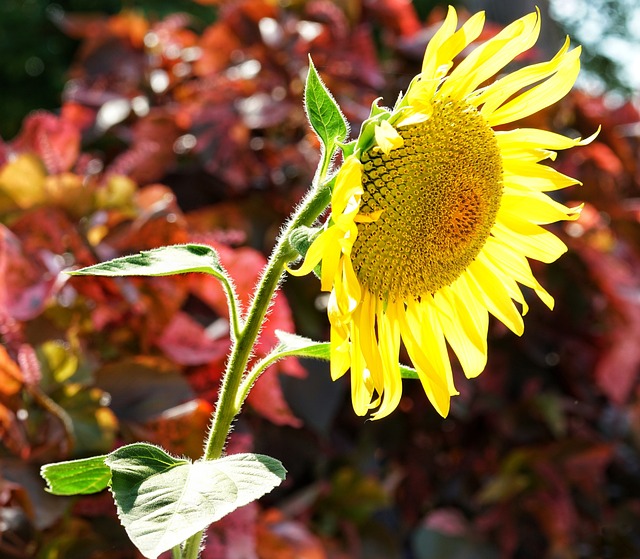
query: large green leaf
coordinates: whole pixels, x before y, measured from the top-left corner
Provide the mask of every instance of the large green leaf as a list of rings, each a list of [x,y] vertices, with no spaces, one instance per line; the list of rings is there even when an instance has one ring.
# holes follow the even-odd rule
[[[163,552],[175,546],[237,508],[257,499],[281,483],[286,473],[280,462],[267,456],[252,454],[238,454],[216,460],[191,462],[174,458],[158,448],[148,444],[139,443],[120,448],[107,457],[106,462],[112,471],[112,490],[121,521],[132,541],[146,558],[154,559]]]
[[[309,70],[305,87],[304,98],[305,107],[311,126],[323,143],[325,150],[325,158],[331,158],[338,142],[342,142],[346,139],[348,132],[348,125],[337,103],[320,78],[310,57],[309,62]]]
[[[220,264],[217,252],[209,246],[196,244],[166,246],[132,255],[118,258],[74,271],[69,273],[76,275],[123,276],[160,276],[194,272],[202,272],[221,278],[227,277],[225,271]]]
[[[318,342],[306,337],[278,330],[276,332],[279,343],[273,353],[273,361],[286,357],[293,356],[325,360],[330,361],[330,342]],[[416,369],[400,364],[401,377],[407,379],[419,379]]]
[[[107,487],[111,478],[111,471],[105,463],[106,455],[45,465],[41,469],[41,474],[48,484],[47,490],[56,495],[92,494],[103,490]]]

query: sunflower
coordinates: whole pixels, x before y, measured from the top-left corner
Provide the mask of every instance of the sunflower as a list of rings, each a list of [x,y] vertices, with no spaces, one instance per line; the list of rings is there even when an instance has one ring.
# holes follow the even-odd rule
[[[470,17],[457,31],[457,13],[451,6],[443,23],[426,47],[422,69],[392,110],[373,105],[370,117],[363,125],[358,140],[344,147],[345,159],[334,181],[330,217],[309,248],[297,275],[307,274],[321,262],[321,289],[329,292],[328,315],[330,321],[331,375],[335,380],[351,370],[352,403],[356,414],[384,418],[396,408],[403,393],[399,357],[403,343],[429,399],[440,415],[447,416],[452,395],[458,394],[454,384],[448,346],[454,351],[467,378],[478,376],[486,366],[489,313],[521,336],[527,304],[518,283],[532,289],[550,309],[554,300],[533,275],[527,258],[549,263],[568,250],[563,242],[541,225],[578,218],[580,207],[566,207],[545,193],[579,183],[540,162],[555,157],[555,151],[589,142],[534,128],[494,129],[528,116],[558,101],[570,91],[579,73],[579,47],[570,51],[568,38],[552,60],[524,67],[488,83],[507,64],[536,43],[541,25],[538,11],[522,17],[470,52],[455,68],[452,61],[480,35],[485,21],[483,12]]]

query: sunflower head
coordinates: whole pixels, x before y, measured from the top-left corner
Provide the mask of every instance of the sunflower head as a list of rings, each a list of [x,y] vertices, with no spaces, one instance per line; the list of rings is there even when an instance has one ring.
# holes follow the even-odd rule
[[[538,129],[504,127],[556,102],[570,91],[578,75],[580,48],[569,50],[568,39],[552,60],[524,67],[491,81],[508,63],[536,43],[541,25],[538,11],[514,22],[488,41],[477,46],[454,67],[453,60],[473,43],[483,30],[484,14],[475,14],[458,29],[456,10],[450,7],[447,17],[426,48],[421,71],[391,110],[374,103],[357,139],[344,148],[345,162],[337,174],[332,194],[331,215],[313,242],[297,274],[305,274],[321,263],[321,289],[330,292],[328,313],[331,326],[331,368],[334,379],[351,370],[352,401],[357,414],[384,417],[397,407],[402,391],[400,355],[403,344],[430,401],[441,415],[447,415],[451,396],[456,394],[448,348],[452,348],[468,378],[478,375],[486,366],[488,317],[491,313],[519,336],[523,331],[522,315],[528,310],[520,285],[531,288],[551,308],[554,300],[533,276],[527,259],[552,262],[567,250],[565,244],[542,225],[577,218],[580,208],[568,208],[546,194],[578,182],[542,163],[555,157],[555,151],[589,142]]]

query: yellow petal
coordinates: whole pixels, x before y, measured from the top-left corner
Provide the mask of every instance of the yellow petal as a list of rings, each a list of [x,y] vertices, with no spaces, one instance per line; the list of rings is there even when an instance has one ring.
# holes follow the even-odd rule
[[[406,311],[403,310],[399,315],[401,336],[413,364],[417,372],[426,395],[438,413],[445,418],[448,415],[450,407],[450,396],[447,384],[446,378],[440,374],[434,365],[431,358],[426,354],[421,343],[407,321]]]
[[[493,272],[480,258],[476,258],[471,264],[467,271],[469,275],[469,285],[477,298],[483,301],[488,311],[515,333],[521,335],[524,329],[524,324],[521,315],[516,308],[500,277],[497,277]]]
[[[510,246],[495,238],[489,238],[485,247],[484,252],[491,261],[502,273],[511,277],[523,285],[532,288],[541,300],[552,310],[554,306],[554,299],[540,284],[534,276],[527,260],[522,254]]]
[[[335,232],[329,229],[320,233],[308,248],[305,258],[301,266],[297,269],[291,269],[287,267],[287,271],[292,275],[297,276],[301,276],[306,275],[312,271],[322,259],[330,250],[333,244],[332,237],[335,237]],[[333,251],[339,255],[339,249],[337,252],[334,247]]]
[[[425,50],[423,61],[421,76],[423,80],[431,80],[437,78],[437,72],[440,61],[438,56],[438,52],[442,46],[454,33],[457,26],[457,14],[455,8],[449,6],[446,18],[430,40]]]
[[[478,304],[468,286],[466,277],[462,275],[452,286],[441,289],[434,296],[434,301],[439,311],[438,317],[447,340],[456,354],[467,377],[472,378],[479,375],[485,369],[487,358],[487,345],[488,315],[486,309]]]
[[[406,314],[408,326],[417,337],[419,336],[418,342],[433,365],[439,377],[446,380],[448,390],[450,395],[455,395],[459,394],[454,384],[451,365],[443,331],[437,316],[437,312],[431,295],[423,296],[420,302],[408,302]]]
[[[472,93],[478,86],[498,72],[518,55],[532,47],[538,38],[540,27],[539,13],[535,12],[522,17],[506,27],[494,37],[474,50],[453,70],[439,90],[439,95],[443,97],[463,98]]]
[[[367,378],[369,374],[364,358],[360,349],[360,341],[357,329],[352,329],[351,334],[350,358],[351,360],[351,392],[353,408],[357,415],[362,416],[366,414],[369,410],[372,396],[372,392]]]
[[[446,40],[438,50],[437,57],[437,68],[451,63],[458,54],[459,54],[479,36],[484,26],[485,16],[485,12],[478,12],[472,16],[451,36]]]
[[[474,97],[473,104],[476,106],[483,105],[481,112],[486,118],[490,115],[507,100],[524,88],[548,78],[556,72],[569,48],[570,44],[568,37],[563,46],[557,54],[549,61],[527,66],[509,74],[495,82],[482,91],[478,97]]]
[[[502,150],[509,146],[514,145],[522,149],[532,149],[539,148],[543,149],[560,150],[567,149],[589,143],[590,138],[583,140],[580,138],[570,138],[550,131],[533,128],[519,128],[509,131],[496,131],[495,136],[499,146]]]
[[[332,207],[332,216],[338,216],[344,212],[349,202],[362,194],[362,166],[359,160],[354,156],[349,156],[344,162],[338,173],[332,194],[331,209]]]
[[[377,342],[375,320],[376,322],[376,297],[372,295],[365,289],[359,311],[354,316],[354,322],[353,327],[358,328],[362,352],[364,356],[367,367],[371,374],[373,385],[379,393],[382,393],[384,386],[384,370]]]
[[[541,83],[529,89],[503,105],[486,117],[490,127],[515,121],[531,115],[553,104],[562,98],[572,89],[580,70],[580,64],[579,57],[582,48],[578,47],[565,55],[555,74]]]
[[[566,245],[552,233],[535,224],[518,219],[514,219],[513,216],[504,216],[493,225],[492,234],[497,238],[519,250],[528,257],[546,263],[553,262],[568,250]]]
[[[374,129],[375,140],[380,149],[387,155],[393,150],[402,147],[404,143],[403,139],[394,127],[386,120],[376,125]]]
[[[580,183],[576,179],[558,172],[554,169],[543,164],[520,161],[513,159],[504,159],[503,180],[505,185],[512,186],[516,188],[523,187],[534,190],[543,191],[552,191],[568,187]]]
[[[372,419],[380,419],[387,416],[396,409],[400,401],[402,393],[402,380],[399,367],[400,335],[400,331],[396,307],[393,303],[389,303],[386,312],[382,311],[377,313],[379,348],[384,370],[385,385],[380,406],[372,415]]]
[[[330,332],[330,363],[331,379],[336,380],[344,375],[350,366],[350,346],[348,330],[343,326],[332,326]]]
[[[580,212],[580,207],[574,208],[569,208],[553,200],[544,193],[534,192],[527,192],[529,193],[517,194],[511,193],[503,195],[500,208],[498,214],[498,219],[503,219],[503,217],[510,215],[515,217],[524,216],[532,223],[541,224],[548,224],[566,220],[576,220]]]

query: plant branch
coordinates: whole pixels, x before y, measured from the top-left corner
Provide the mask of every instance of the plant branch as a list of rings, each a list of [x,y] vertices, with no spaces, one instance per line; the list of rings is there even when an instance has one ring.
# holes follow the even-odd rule
[[[205,449],[205,459],[215,459],[221,456],[233,420],[240,408],[236,404],[236,397],[248,361],[262,326],[274,294],[280,282],[286,265],[298,256],[289,243],[289,237],[292,231],[303,225],[311,225],[328,205],[330,193],[328,185],[324,184],[318,188],[312,189],[297,210],[279,237],[262,277],[255,290],[251,305],[247,313],[246,320],[233,345],[232,352],[227,366],[210,433]]]

